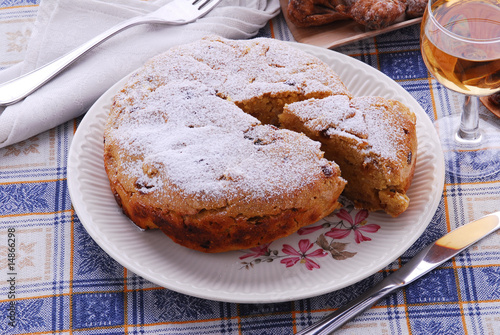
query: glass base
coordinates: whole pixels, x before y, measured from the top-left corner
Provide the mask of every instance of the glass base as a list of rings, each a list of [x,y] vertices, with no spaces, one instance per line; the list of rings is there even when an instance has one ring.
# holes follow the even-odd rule
[[[434,123],[440,139],[445,161],[445,169],[450,173],[457,176],[472,178],[480,178],[489,176],[500,172],[500,124],[499,120],[485,115],[480,115],[479,124],[479,134],[459,134],[460,115],[452,115],[438,120]]]

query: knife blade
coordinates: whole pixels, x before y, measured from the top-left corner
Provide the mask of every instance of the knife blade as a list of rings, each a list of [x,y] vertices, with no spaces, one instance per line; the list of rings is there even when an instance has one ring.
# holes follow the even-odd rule
[[[388,276],[376,285],[345,306],[330,314],[318,322],[297,332],[296,335],[323,335],[330,334],[339,328],[354,317],[372,306],[388,294],[413,282],[461,252],[484,237],[494,232],[500,228],[500,212],[495,212],[457,228],[427,246],[399,269]]]

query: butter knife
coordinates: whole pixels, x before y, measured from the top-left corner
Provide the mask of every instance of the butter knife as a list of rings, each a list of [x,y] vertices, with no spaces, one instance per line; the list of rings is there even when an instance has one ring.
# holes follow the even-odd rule
[[[384,279],[372,288],[345,306],[330,314],[318,322],[300,331],[295,335],[322,335],[331,334],[347,322],[359,314],[372,306],[388,294],[413,282],[451,258],[486,236],[500,228],[500,212],[496,212],[464,225],[448,233],[433,243],[427,246],[399,269]]]

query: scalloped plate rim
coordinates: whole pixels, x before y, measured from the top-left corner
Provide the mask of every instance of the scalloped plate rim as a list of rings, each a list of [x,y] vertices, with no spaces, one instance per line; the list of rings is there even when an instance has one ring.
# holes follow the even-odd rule
[[[444,184],[444,161],[438,138],[430,120],[418,103],[412,96],[394,81],[381,72],[358,60],[337,52],[319,47],[291,42],[287,43],[321,58],[328,64],[336,59],[353,66],[366,75],[375,76],[390,84],[392,90],[404,98],[417,115],[419,128],[424,127],[436,146],[434,161],[435,169],[434,177],[432,181],[432,202],[426,205],[427,210],[414,234],[399,247],[397,253],[386,258],[376,266],[371,266],[368,271],[359,271],[351,280],[324,286],[316,283],[316,286],[292,289],[285,292],[245,292],[223,291],[194,283],[187,285],[179,279],[171,280],[159,277],[157,272],[150,268],[146,270],[133,255],[121,254],[114,245],[109,245],[109,240],[95,224],[89,212],[88,205],[80,191],[80,179],[84,173],[80,168],[80,156],[86,143],[86,136],[91,131],[90,126],[97,121],[92,119],[123,83],[128,77],[123,78],[102,95],[91,108],[80,124],[75,134],[68,156],[68,187],[74,208],[81,222],[89,234],[102,249],[123,266],[153,283],[178,292],[206,299],[229,302],[246,303],[263,303],[289,301],[312,297],[334,291],[355,283],[373,274],[386,266],[396,259],[413,244],[423,232],[431,220],[439,204]],[[115,210],[119,210],[117,204]]]

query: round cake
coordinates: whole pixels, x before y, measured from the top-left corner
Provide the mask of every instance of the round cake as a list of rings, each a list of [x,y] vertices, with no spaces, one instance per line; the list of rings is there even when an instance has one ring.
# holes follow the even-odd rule
[[[127,216],[138,226],[144,229],[159,228],[175,242],[187,247],[205,252],[217,252],[254,247],[293,233],[302,227],[313,223],[330,213],[338,207],[338,199],[346,184],[337,164],[324,158],[319,143],[299,133],[277,127],[284,105],[312,98],[322,98],[333,95],[351,96],[337,75],[321,61],[282,42],[264,38],[245,41],[233,41],[215,37],[210,37],[192,44],[176,47],[152,59],[133,75],[114,99],[105,129],[104,163],[115,198]]]
[[[359,207],[371,210],[383,210],[394,217],[405,211],[409,203],[406,192],[411,182],[415,165],[417,144],[414,114],[400,102],[376,97],[353,97],[332,69],[318,59],[280,41],[263,38],[241,41],[209,37],[196,42],[173,48],[151,60],[129,78],[123,89],[114,97],[104,134],[104,162],[113,194],[126,215],[139,227],[145,229],[160,229],[175,242],[189,248],[205,252],[220,252],[254,247],[294,233],[300,228],[313,223],[329,214],[339,206],[338,199],[342,192]]]

